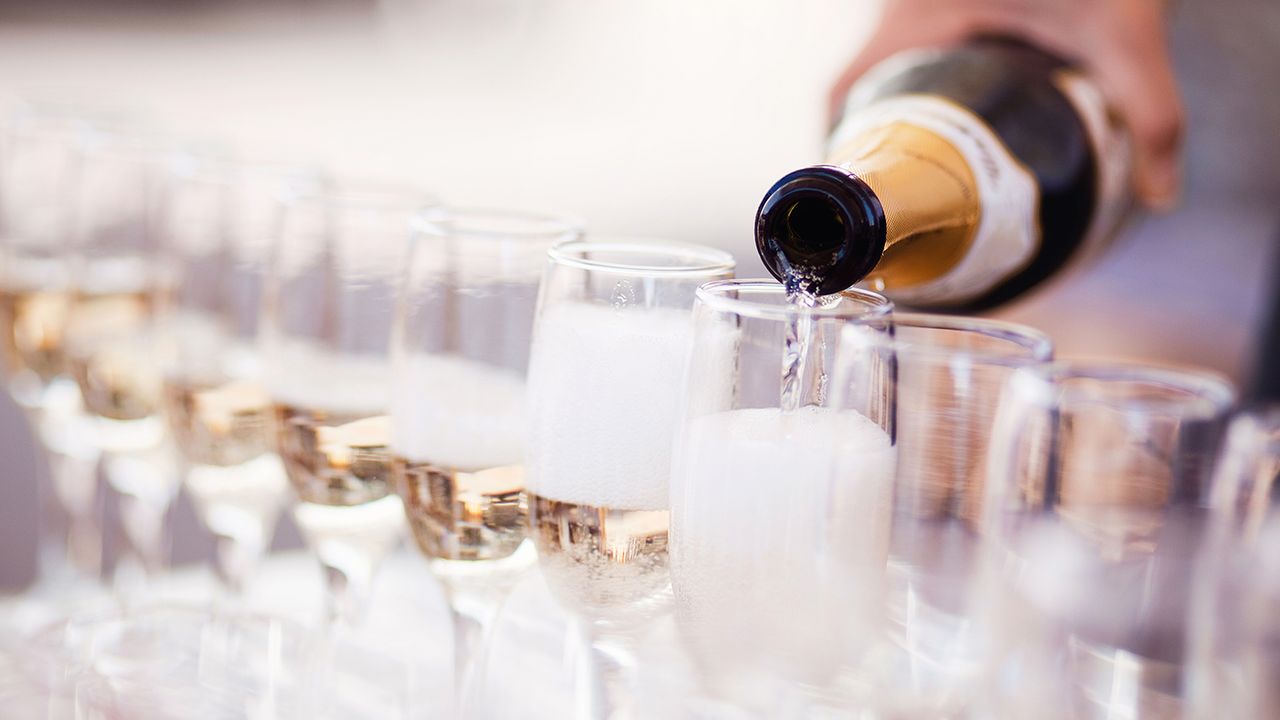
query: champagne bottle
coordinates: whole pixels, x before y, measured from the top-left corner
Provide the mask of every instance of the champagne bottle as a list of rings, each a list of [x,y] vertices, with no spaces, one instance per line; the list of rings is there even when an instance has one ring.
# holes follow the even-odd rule
[[[758,210],[755,229],[757,249],[771,273],[795,291],[818,295],[837,293],[861,281],[908,306],[977,310],[1001,303],[1039,284],[1109,236],[1126,205],[1131,167],[1128,137],[1110,115],[1097,87],[1075,68],[1033,47],[1006,39],[982,39],[948,50],[912,50],[889,58],[871,69],[849,92],[843,118],[831,135],[827,164],[803,168],[786,175],[769,190]]]

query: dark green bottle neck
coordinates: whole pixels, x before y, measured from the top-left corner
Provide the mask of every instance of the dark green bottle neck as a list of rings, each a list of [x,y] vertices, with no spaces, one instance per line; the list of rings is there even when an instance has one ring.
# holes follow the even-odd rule
[[[857,176],[839,167],[820,165],[799,169],[785,176],[768,191],[757,212],[755,231],[757,250],[766,267],[775,278],[794,289],[801,289],[816,295],[829,295],[848,289],[871,272],[883,255],[886,241],[886,224],[884,210],[874,191]]]

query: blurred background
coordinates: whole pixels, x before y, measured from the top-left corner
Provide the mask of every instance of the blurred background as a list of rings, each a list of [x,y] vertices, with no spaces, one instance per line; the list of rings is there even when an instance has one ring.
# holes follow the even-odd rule
[[[250,158],[319,162],[347,175],[404,180],[431,187],[450,202],[578,214],[597,234],[653,236],[717,245],[737,254],[741,276],[763,275],[750,235],[756,204],[782,173],[822,159],[827,88],[873,28],[879,6],[870,0],[252,0],[0,1],[0,95],[64,101],[136,114],[163,131],[227,144]],[[1062,355],[1116,357],[1212,368],[1243,384],[1250,374],[1280,239],[1280,96],[1269,91],[1280,68],[1280,4],[1270,0],[1184,0],[1173,14],[1172,42],[1188,118],[1182,205],[1172,214],[1136,218],[1101,260],[995,313],[1040,327],[1054,337]],[[18,587],[35,574],[35,473],[42,472],[20,412],[3,398],[0,415],[0,587]],[[185,504],[175,510],[175,562],[203,558],[212,546]],[[283,527],[276,545],[297,544],[296,532]]]

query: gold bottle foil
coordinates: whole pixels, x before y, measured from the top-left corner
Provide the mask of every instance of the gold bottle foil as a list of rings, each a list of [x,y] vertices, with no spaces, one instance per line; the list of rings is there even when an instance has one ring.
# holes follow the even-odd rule
[[[906,122],[895,122],[856,136],[832,153],[829,161],[854,172],[866,182],[880,199],[886,218],[886,242],[883,257],[868,278],[874,286],[890,289],[915,286],[944,276],[964,258],[973,242],[981,216],[981,204],[974,175],[965,158],[952,144],[936,133]]]

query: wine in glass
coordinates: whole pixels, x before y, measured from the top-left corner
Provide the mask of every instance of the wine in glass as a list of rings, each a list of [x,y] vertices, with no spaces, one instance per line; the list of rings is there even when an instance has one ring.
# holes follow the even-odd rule
[[[117,579],[129,587],[131,573],[151,577],[164,568],[167,550],[166,514],[178,487],[178,475],[161,412],[161,374],[154,311],[165,293],[157,212],[163,199],[163,166],[173,147],[157,138],[127,132],[95,131],[85,141],[73,206],[74,218],[71,298],[66,329],[66,350],[70,372],[79,387],[84,408],[92,419],[91,436],[103,453],[104,472],[110,485],[119,495],[122,526],[132,552],[117,569]]]
[[[628,646],[638,628],[669,601],[668,541],[670,461],[685,366],[691,350],[690,310],[696,288],[704,282],[731,277],[735,263],[728,253],[699,246],[664,243],[573,241],[552,247],[541,285],[529,372],[530,432],[526,468],[530,528],[544,577],[560,602],[570,611],[579,648],[578,712],[581,717],[605,717],[625,701]]]
[[[577,223],[565,219],[519,212],[438,208],[425,211],[417,218],[411,255],[400,296],[393,341],[392,445],[396,483],[414,539],[444,587],[454,619],[456,709],[459,713],[483,671],[482,659],[488,627],[510,587],[533,561],[533,551],[526,539],[527,507],[523,492],[526,421],[525,383],[538,284],[549,246],[580,236]]]
[[[431,202],[427,196],[410,191],[347,191],[331,187],[294,196],[286,206],[264,301],[263,349],[267,392],[271,400],[276,447],[295,495],[294,519],[325,571],[329,618],[350,623],[361,619],[377,567],[401,537],[405,513],[391,478],[389,400],[392,389],[389,350],[396,286],[403,273],[412,217]]]
[[[71,378],[67,356],[67,323],[73,295],[71,282],[72,218],[87,123],[80,119],[21,107],[8,117],[0,131],[0,364],[8,394],[23,408],[46,461],[49,479],[40,485],[41,508],[40,569],[36,592],[61,595],[79,580],[96,580],[101,570],[102,542],[96,474],[99,451],[87,438],[78,388]]]
[[[284,167],[246,165],[205,158],[183,157],[173,162],[163,217],[166,263],[174,287],[160,311],[164,344],[164,402],[169,429],[187,466],[183,482],[203,523],[217,538],[216,570],[227,589],[239,595],[271,540],[288,484],[275,449],[270,401],[263,382],[257,337],[261,316],[261,294],[283,195],[312,181],[308,172]]]
[[[698,290],[694,308],[693,349],[671,473],[671,563],[677,625],[710,697],[762,716],[777,716],[797,703],[838,708],[849,701],[836,688],[842,672],[872,656],[883,628],[895,459],[895,394],[890,302],[873,292],[851,290],[810,305],[790,301],[782,284],[763,280],[732,280],[706,284]],[[791,343],[796,325],[807,328],[808,347],[801,353],[810,370],[795,376]]]

